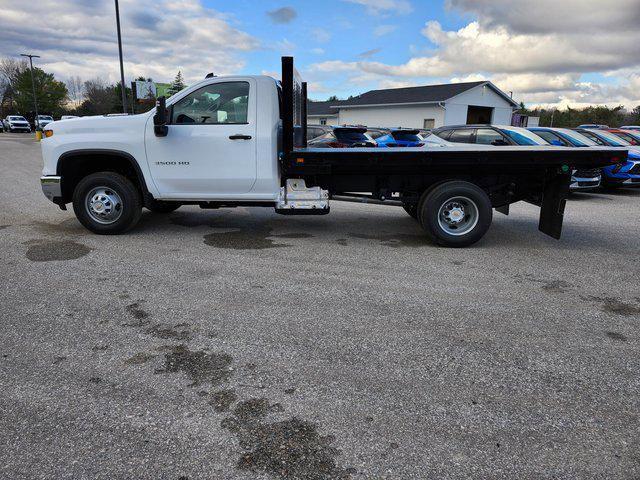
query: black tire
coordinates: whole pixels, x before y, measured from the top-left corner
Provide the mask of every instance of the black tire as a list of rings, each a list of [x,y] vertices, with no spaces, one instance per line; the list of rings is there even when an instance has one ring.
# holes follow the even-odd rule
[[[142,200],[140,192],[129,179],[117,173],[111,172],[100,172],[89,175],[81,180],[75,188],[73,196],[73,206],[76,216],[82,225],[94,233],[107,235],[124,233],[134,227],[140,219],[142,207]],[[110,194],[116,193],[120,200],[120,208],[115,210],[119,211],[119,217],[110,223],[101,223],[89,213],[88,196],[93,190],[104,186]]]
[[[485,234],[492,223],[493,211],[490,199],[483,189],[474,184],[464,181],[449,181],[437,185],[424,193],[418,206],[419,221],[430,239],[439,245],[449,247],[467,247],[479,241]],[[462,199],[463,207],[467,214],[458,224],[454,222],[449,223],[444,219],[440,219],[441,208],[446,208],[445,204],[450,202],[456,204],[456,199]],[[449,225],[447,230],[443,225]]]
[[[410,204],[406,203],[408,204],[403,204],[403,208],[409,216],[410,216],[416,220],[418,220],[418,204],[412,203]]]
[[[149,202],[146,206],[147,209],[154,213],[163,214],[170,213],[180,208],[182,204],[177,202],[173,202],[153,200]]]

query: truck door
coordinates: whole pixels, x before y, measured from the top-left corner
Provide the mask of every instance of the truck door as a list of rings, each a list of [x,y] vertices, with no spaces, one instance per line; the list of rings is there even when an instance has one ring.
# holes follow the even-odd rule
[[[204,86],[190,93],[169,106],[168,136],[164,137],[155,137],[152,117],[147,123],[145,134],[145,146],[148,164],[155,184],[162,198],[189,199],[202,199],[247,194],[256,181],[257,168],[256,143],[256,84],[253,79],[233,80],[225,79]]]

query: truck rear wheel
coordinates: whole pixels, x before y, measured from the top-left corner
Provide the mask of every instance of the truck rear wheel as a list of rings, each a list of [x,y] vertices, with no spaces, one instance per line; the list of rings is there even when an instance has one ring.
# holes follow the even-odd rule
[[[465,181],[449,181],[438,185],[424,193],[418,207],[418,217],[423,228],[431,239],[438,244],[447,247],[464,247],[472,245],[481,239],[491,225],[493,212],[490,200],[487,194],[476,185]]]
[[[73,196],[73,207],[78,220],[89,230],[98,234],[118,234],[123,233],[135,226],[140,219],[142,206],[142,201],[140,193],[129,179],[115,172],[100,172],[89,175],[81,180],[75,188]]]

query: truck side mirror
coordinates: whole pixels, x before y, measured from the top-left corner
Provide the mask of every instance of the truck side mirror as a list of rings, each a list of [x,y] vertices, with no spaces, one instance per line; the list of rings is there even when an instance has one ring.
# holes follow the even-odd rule
[[[164,96],[157,98],[156,107],[156,112],[153,118],[154,124],[154,131],[155,135],[159,137],[163,137],[167,136],[168,132],[167,120],[166,99]]]

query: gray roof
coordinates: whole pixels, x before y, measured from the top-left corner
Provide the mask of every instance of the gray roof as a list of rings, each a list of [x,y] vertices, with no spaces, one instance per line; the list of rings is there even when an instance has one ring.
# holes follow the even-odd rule
[[[321,102],[337,106],[352,107],[372,105],[443,102],[458,95],[481,85],[487,85],[506,100],[514,106],[518,106],[516,102],[490,82],[486,81],[458,83],[387,89],[370,91],[348,100],[337,102]]]
[[[321,102],[309,101],[307,105],[307,114],[312,116],[317,115],[325,115],[329,116],[338,114],[338,109],[332,106],[338,105],[344,102],[340,101],[327,101]]]

